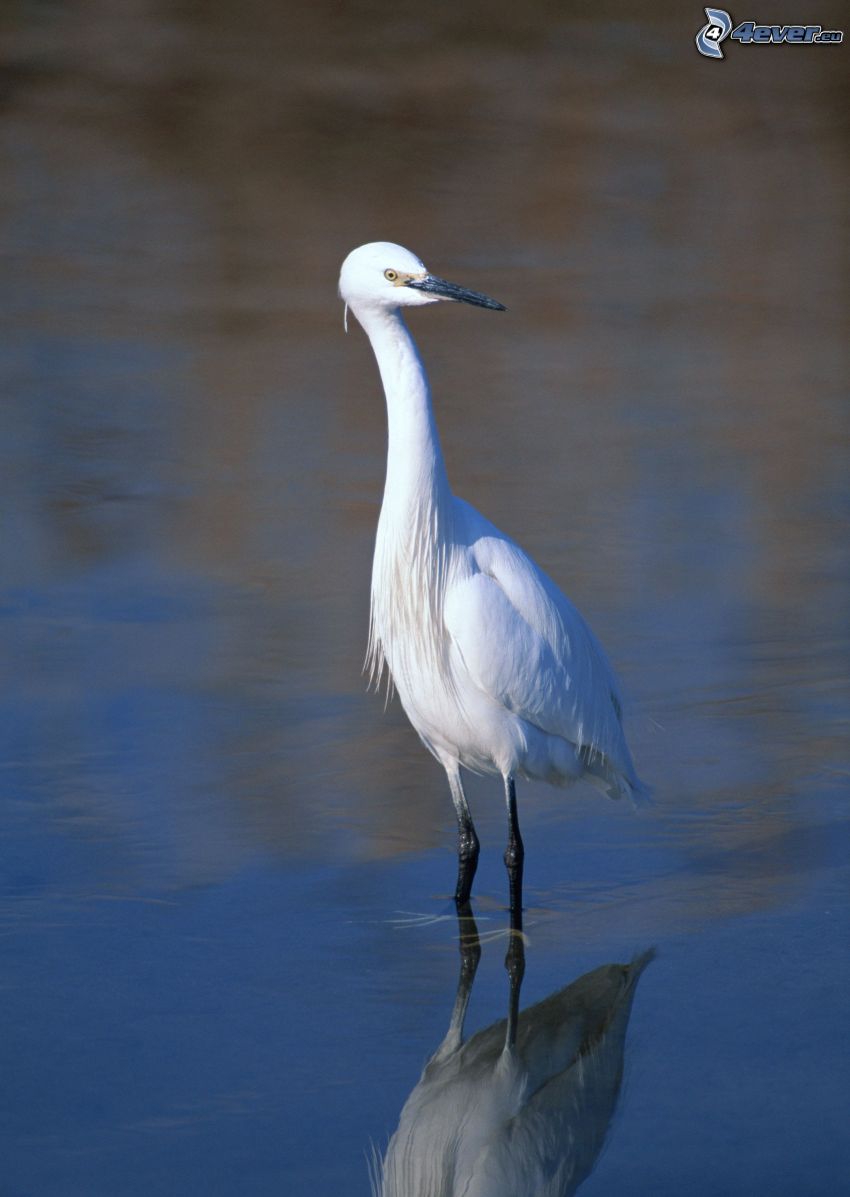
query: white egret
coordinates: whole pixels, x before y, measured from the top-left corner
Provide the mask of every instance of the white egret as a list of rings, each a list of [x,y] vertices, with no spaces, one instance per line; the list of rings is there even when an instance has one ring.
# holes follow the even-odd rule
[[[622,727],[622,706],[616,679],[603,650],[580,614],[544,572],[511,540],[449,488],[426,374],[400,309],[449,300],[504,311],[503,304],[433,276],[413,253],[395,243],[377,242],[354,249],[342,264],[338,291],[369,337],[380,371],[388,412],[387,474],[373,560],[368,667],[376,683],[387,668],[412,726],[446,771],[459,825],[457,904],[468,903],[480,846],[463,788],[461,768],[502,776],[510,825],[506,858],[513,908],[520,901],[524,849],[517,820],[515,778],[524,777],[565,785],[583,776],[612,797],[640,797],[646,792],[636,773]]]

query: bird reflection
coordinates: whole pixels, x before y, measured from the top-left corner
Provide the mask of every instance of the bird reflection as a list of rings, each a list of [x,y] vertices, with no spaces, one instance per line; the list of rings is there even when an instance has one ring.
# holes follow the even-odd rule
[[[562,1197],[573,1194],[590,1173],[601,1150],[615,1107],[622,1078],[625,1037],[637,981],[654,954],[650,950],[627,964],[606,964],[584,975],[546,999],[519,1013],[519,991],[524,970],[524,942],[520,928],[512,925],[506,963],[510,984],[508,1016],[464,1042],[463,1026],[482,947],[469,905],[458,910],[461,964],[457,993],[447,1034],[428,1063],[404,1107],[383,1159],[374,1160],[372,1182],[375,1197]]]

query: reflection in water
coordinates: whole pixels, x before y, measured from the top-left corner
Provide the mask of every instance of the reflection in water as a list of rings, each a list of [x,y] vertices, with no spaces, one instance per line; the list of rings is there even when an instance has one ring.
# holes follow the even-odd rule
[[[512,982],[508,1017],[463,1041],[463,1024],[481,951],[476,923],[468,906],[460,917],[461,964],[456,998],[447,1034],[427,1065],[404,1107],[383,1159],[374,1161],[373,1190],[377,1197],[514,1197],[518,1194],[564,1197],[574,1193],[591,1172],[601,1149],[614,1111],[622,1079],[625,1037],[636,985],[654,952],[648,950],[627,965],[609,964],[595,969],[516,1016],[518,988],[524,965],[522,934],[513,934],[506,964]]]

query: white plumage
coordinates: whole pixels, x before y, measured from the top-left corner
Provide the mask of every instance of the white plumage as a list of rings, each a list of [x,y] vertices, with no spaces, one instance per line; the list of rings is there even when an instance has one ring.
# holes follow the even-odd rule
[[[401,315],[401,307],[453,300],[501,310],[502,304],[432,276],[415,254],[392,243],[372,243],[353,250],[342,265],[339,292],[368,335],[378,363],[389,415],[387,473],[373,563],[368,664],[374,681],[387,667],[412,726],[447,771],[460,829],[458,901],[467,901],[479,847],[461,783],[460,767],[503,776],[512,824],[507,862],[522,869],[522,845],[516,821],[513,778],[527,776],[563,786],[583,776],[613,797],[644,795],[622,728],[622,708],[616,679],[602,648],[576,608],[522,550],[449,488],[424,367]]]

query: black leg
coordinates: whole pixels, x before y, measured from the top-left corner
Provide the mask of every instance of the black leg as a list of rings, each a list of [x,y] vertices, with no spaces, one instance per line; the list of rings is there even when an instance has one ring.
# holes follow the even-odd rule
[[[506,1047],[511,1048],[515,1045],[519,1010],[520,991],[525,969],[525,949],[522,920],[522,892],[524,849],[518,823],[515,785],[512,777],[506,777],[505,788],[509,827],[509,836],[504,858],[508,872],[510,897],[510,937],[505,962],[510,984],[508,1018],[506,1036]]]
[[[524,848],[518,824],[515,784],[512,777],[505,777],[505,788],[509,827],[508,844],[504,856],[505,864],[508,870],[512,927],[515,916],[519,918],[519,928],[521,932],[522,891]]]
[[[479,842],[464,793],[459,772],[448,773],[449,782],[458,822],[458,869],[455,898],[459,910],[469,904],[473,880],[476,872],[479,854]]]
[[[477,869],[479,854],[479,842],[473,825],[470,819],[469,823],[459,824],[458,847],[458,871],[455,896],[456,904],[459,909],[468,905],[470,900],[473,880]]]

